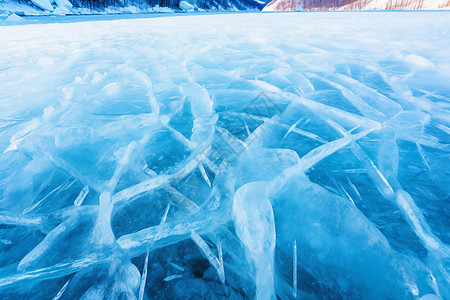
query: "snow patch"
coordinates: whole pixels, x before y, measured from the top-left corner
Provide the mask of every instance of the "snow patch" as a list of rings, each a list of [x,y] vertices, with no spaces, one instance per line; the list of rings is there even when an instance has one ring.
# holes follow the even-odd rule
[[[121,90],[119,85],[115,82],[114,82],[107,85],[102,89],[105,93],[107,96],[111,97],[116,95],[119,94],[120,90]]]
[[[187,11],[192,11],[194,10],[194,6],[193,6],[189,3],[185,1],[180,1],[179,5],[180,9]]]
[[[63,6],[60,6],[56,7],[52,13],[52,15],[59,15],[63,16],[66,15],[73,14],[67,7]]]
[[[54,10],[52,5],[51,4],[49,0],[30,0],[31,2],[40,8],[44,10],[52,11]]]
[[[415,69],[434,69],[435,67],[435,65],[429,60],[421,56],[414,54],[409,54],[404,58],[405,62]]]
[[[24,19],[17,15],[13,13],[14,14],[9,15],[6,19],[6,22],[14,23],[19,22],[23,22],[24,20]]]
[[[56,5],[59,7],[64,7],[68,9],[71,9],[73,5],[68,1],[70,0],[54,0]]]

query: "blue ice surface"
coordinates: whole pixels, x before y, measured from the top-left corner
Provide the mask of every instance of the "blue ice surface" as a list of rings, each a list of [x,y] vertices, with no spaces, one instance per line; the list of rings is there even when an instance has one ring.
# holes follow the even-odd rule
[[[86,22],[52,23],[48,17],[34,24],[0,26],[0,294],[2,299],[219,299],[223,298],[292,299],[340,298],[357,299],[449,299],[450,187],[450,20],[448,12],[414,12],[340,13],[312,13],[229,14],[105,20],[91,15]]]

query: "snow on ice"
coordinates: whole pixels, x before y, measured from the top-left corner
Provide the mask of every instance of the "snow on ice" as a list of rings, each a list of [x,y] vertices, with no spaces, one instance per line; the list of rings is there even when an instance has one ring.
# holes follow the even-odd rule
[[[72,23],[30,24],[14,16],[0,26],[0,260],[0,293],[4,299],[115,299],[258,298],[450,299],[449,265],[450,217],[450,53],[450,19],[446,12],[375,12],[371,13],[306,13],[232,14],[151,18],[141,17],[100,21],[90,16]]]

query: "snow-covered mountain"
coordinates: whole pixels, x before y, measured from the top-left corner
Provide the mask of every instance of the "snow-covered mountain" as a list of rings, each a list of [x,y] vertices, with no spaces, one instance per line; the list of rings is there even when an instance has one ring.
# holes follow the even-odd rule
[[[271,0],[158,0],[43,0],[31,0],[26,4],[17,0],[0,0],[0,15],[8,15],[14,13],[20,15],[45,15],[52,14],[61,15],[70,14],[121,13],[192,11],[212,10],[227,11],[244,11],[248,10],[279,11],[310,10],[392,10],[396,9],[413,10],[429,10],[450,9],[450,0]]]
[[[13,14],[22,15],[43,15],[90,14],[105,13],[110,14],[127,13],[175,12],[180,11],[259,11],[263,9],[270,0],[31,0],[26,3],[18,0],[0,0],[0,16]]]
[[[292,11],[297,9],[304,10],[392,10],[396,9],[413,10],[429,10],[450,9],[450,0],[272,0],[262,11]]]

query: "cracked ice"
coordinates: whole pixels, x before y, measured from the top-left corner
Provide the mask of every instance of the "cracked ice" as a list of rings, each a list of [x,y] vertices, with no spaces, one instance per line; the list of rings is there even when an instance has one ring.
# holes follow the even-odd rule
[[[228,298],[287,299],[294,298],[437,299],[450,297],[449,252],[450,86],[450,21],[446,12],[235,14],[124,19],[100,22],[89,16],[87,22],[13,25],[0,27],[0,292],[3,299],[143,299]]]

